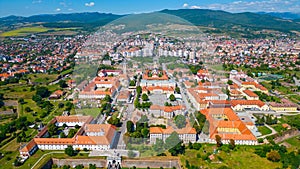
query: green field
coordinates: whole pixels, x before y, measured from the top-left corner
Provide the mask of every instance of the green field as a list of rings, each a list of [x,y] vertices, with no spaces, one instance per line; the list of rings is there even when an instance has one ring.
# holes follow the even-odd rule
[[[42,33],[46,32],[51,31],[51,33],[56,32],[66,31],[70,31],[78,29],[79,28],[48,28],[41,26],[33,26],[29,27],[24,27],[12,30],[5,32],[3,32],[0,36],[4,37],[19,36],[25,36],[31,34],[38,33]]]
[[[214,155],[214,159],[210,161],[211,160],[205,160],[203,159],[209,152],[211,155],[216,147],[215,145],[205,145],[199,150],[193,150],[187,149],[185,153],[185,155],[181,155],[180,158],[182,166],[186,166],[186,160],[188,160],[190,165],[193,165],[198,167],[211,168],[218,168],[224,166],[234,169],[249,168],[253,168],[253,169],[257,168],[264,169],[273,169],[281,166],[281,164],[279,163],[275,163],[270,161],[265,158],[262,158],[255,154],[254,151],[255,146],[237,146],[235,150],[233,151],[226,152],[222,151],[220,151]],[[205,154],[204,152],[204,148],[206,152]]]
[[[211,69],[219,71],[221,70],[225,70],[224,69],[222,64],[215,64],[217,65],[213,65],[209,66]]]
[[[291,147],[290,148],[294,150],[295,150],[299,149],[300,143],[300,136],[295,136],[297,137],[290,138],[284,141],[291,145]]]
[[[46,32],[51,29],[43,27],[37,26],[35,27],[26,27],[13,30],[2,33],[1,36],[5,37],[16,36],[23,36],[28,34],[35,33],[37,33]]]
[[[179,57],[169,56],[167,57],[160,57],[159,60],[160,65],[162,63],[170,63],[168,62],[174,63],[179,60],[181,59]]]
[[[276,125],[271,125],[272,128],[276,130],[274,131],[277,131],[278,133],[282,133],[281,132],[286,130],[283,126],[282,128],[282,124],[274,124]]]
[[[137,62],[144,63],[152,63],[153,61],[153,57],[132,57],[131,60],[133,60]]]
[[[263,135],[271,134],[272,132],[268,127],[264,126],[259,126],[258,129],[259,132]]]
[[[88,115],[94,117],[98,117],[96,116],[100,113],[100,109],[98,108],[85,108],[83,109],[77,109],[75,110],[76,114]]]

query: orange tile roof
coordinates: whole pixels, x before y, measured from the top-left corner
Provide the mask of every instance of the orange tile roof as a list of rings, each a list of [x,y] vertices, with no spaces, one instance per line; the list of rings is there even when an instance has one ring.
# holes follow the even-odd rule
[[[196,129],[192,127],[191,128],[189,123],[188,122],[185,128],[178,129],[174,129],[170,126],[169,126],[165,129],[164,129],[160,127],[150,127],[150,134],[170,134],[174,132],[174,131],[179,134],[197,134]]]
[[[265,105],[265,103],[259,100],[231,100],[231,104],[234,108],[236,105],[259,105],[257,106],[261,107]]]
[[[201,70],[198,70],[197,74],[204,74],[208,75],[208,73],[209,75],[208,70],[204,69],[199,69]]]
[[[54,93],[54,94],[59,95],[61,96],[61,94],[62,96],[64,92],[61,90],[56,90]]]
[[[154,75],[151,77],[148,76],[148,74],[150,71],[151,70],[146,70],[144,74],[143,75],[143,79],[148,80],[168,80],[169,79],[165,71],[162,71],[162,77],[157,76],[159,75]]]
[[[259,96],[252,91],[247,89],[247,90],[242,91],[247,95],[251,97],[257,97]]]
[[[21,149],[20,148],[20,152],[29,152],[31,149],[37,145],[33,139]]]
[[[255,141],[257,139],[256,138],[246,126],[239,118],[231,108],[212,108],[208,109],[205,109],[200,111],[200,113],[204,114],[209,122],[209,130],[210,138],[215,140],[215,136],[218,135],[224,140],[234,139],[235,140],[251,140]],[[218,131],[219,128],[231,129],[235,129],[239,131],[241,133],[234,133],[228,132]],[[212,116],[215,114],[226,115],[228,121],[220,119],[216,119]]]
[[[230,90],[230,94],[236,95],[240,95],[242,93],[240,91],[233,89],[234,90]]]
[[[94,118],[91,116],[57,116],[56,115],[55,120],[60,123],[67,122],[65,123],[70,122],[82,122],[87,123],[85,122],[89,122]]]
[[[165,111],[163,112],[169,112],[167,113],[173,112],[179,110],[185,109],[185,107],[181,105],[178,105],[174,106],[165,106],[163,110]]]
[[[169,87],[155,86],[146,86],[142,88],[144,89],[142,90],[147,91],[159,90],[168,91],[174,91],[174,88],[173,87]]]

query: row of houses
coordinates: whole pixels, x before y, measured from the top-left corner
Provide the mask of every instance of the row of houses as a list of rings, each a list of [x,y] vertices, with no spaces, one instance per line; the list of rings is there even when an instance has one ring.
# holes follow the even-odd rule
[[[58,127],[62,127],[66,125],[68,129],[69,128],[73,128],[78,125],[78,126],[82,126],[72,138],[55,138],[49,137],[48,128],[47,126],[42,129],[30,142],[22,146],[19,151],[22,157],[28,157],[34,154],[37,149],[46,150],[63,150],[69,146],[72,146],[74,149],[79,150],[87,149],[90,150],[107,150],[112,148],[112,145],[115,139],[116,133],[116,127],[112,125],[108,124],[90,124],[94,119],[90,116],[57,116],[48,124],[54,124]]]

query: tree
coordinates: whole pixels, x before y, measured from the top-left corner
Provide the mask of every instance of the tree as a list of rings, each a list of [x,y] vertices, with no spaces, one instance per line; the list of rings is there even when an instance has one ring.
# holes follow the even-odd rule
[[[144,123],[149,121],[148,117],[146,115],[142,115],[140,120],[139,121],[140,123]]]
[[[144,93],[143,95],[142,93],[142,100],[144,101],[148,101],[149,100],[148,95]]]
[[[279,161],[281,156],[280,155],[277,151],[271,150],[273,151],[270,151],[267,155],[267,159],[274,162],[278,162]]]
[[[31,112],[33,110],[29,107],[26,107],[25,110],[27,112]]]
[[[96,164],[89,164],[89,169],[96,169]]]
[[[176,87],[175,90],[176,93],[180,94],[181,92],[180,93],[180,88],[178,87]]]
[[[58,129],[56,125],[53,123],[51,123],[48,127],[48,132],[50,136],[52,136],[56,134],[57,133],[57,129]]]
[[[4,98],[2,92],[0,95],[0,108],[4,106],[4,100],[3,102]]]
[[[19,98],[18,101],[18,103],[23,104],[25,104],[25,102],[23,98]]]
[[[229,148],[233,150],[235,147],[235,141],[232,139],[230,139]]]
[[[63,169],[70,169],[71,168],[70,165],[65,165],[64,164]]]
[[[174,95],[172,93],[169,97],[169,98],[171,101],[175,101],[176,99]]]
[[[156,141],[154,145],[153,146],[153,150],[159,153],[162,153],[164,150],[164,144],[163,140],[156,138]]]
[[[81,164],[79,165],[78,165],[74,168],[77,169],[83,169],[85,167]]]
[[[41,86],[43,87],[37,87],[36,91],[36,95],[38,95],[42,97],[42,98],[46,98],[46,97],[50,96],[50,92],[49,92],[48,88]]]
[[[110,102],[111,102],[112,99],[111,98],[109,95],[106,95],[103,99],[103,101]]]
[[[185,127],[186,125],[186,120],[185,116],[181,115],[177,115],[175,118],[175,122],[176,126],[180,129]]]
[[[179,154],[184,154],[185,150],[185,146],[181,144],[183,143],[181,142],[178,143],[173,147],[169,149],[169,153],[170,152],[172,156],[177,156]]]
[[[179,143],[181,142],[180,137],[179,139],[178,133],[174,131],[175,132],[172,132],[170,136],[167,138],[166,138],[165,142],[165,146],[168,150],[169,149],[173,147]]]
[[[144,138],[147,138],[149,134],[149,129],[147,128],[143,128],[141,131],[142,134]]]
[[[61,88],[65,88],[68,87],[68,86],[65,80],[60,80],[58,83]]]
[[[42,102],[42,97],[39,95],[33,95],[32,98],[32,100],[39,104],[40,103]]]
[[[131,80],[129,84],[129,86],[135,86],[135,81],[133,80]]]
[[[219,135],[215,135],[215,138],[217,143],[217,147],[221,147],[222,145],[221,137]]]
[[[65,153],[70,156],[75,156],[76,154],[76,153],[72,146],[71,145],[67,145],[69,146],[65,149]]]
[[[76,134],[77,130],[74,129],[70,129],[67,137],[70,138],[71,138]]]
[[[75,129],[80,129],[80,127],[77,123],[75,126]]]
[[[142,91],[141,85],[140,87],[139,85],[136,89],[137,94],[139,95]]]
[[[228,80],[227,83],[228,85],[232,85],[233,83],[233,81],[232,80]]]
[[[59,103],[58,106],[59,108],[63,108],[64,107],[64,103]]]
[[[127,130],[127,132],[131,133],[134,132],[134,123],[133,122],[129,120],[129,122],[128,120],[126,124]]]
[[[64,132],[61,132],[60,134],[60,138],[66,138],[66,134],[65,136]]]

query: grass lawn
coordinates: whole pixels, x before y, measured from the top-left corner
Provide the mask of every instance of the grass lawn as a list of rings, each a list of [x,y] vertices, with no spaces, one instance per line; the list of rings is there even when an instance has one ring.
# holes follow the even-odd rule
[[[55,80],[56,78],[57,80],[58,74],[28,74],[27,77],[33,82],[37,83],[46,84],[51,82]]]
[[[76,114],[89,115],[93,117],[95,117],[100,113],[100,109],[98,108],[86,108],[82,109],[77,109],[75,110]]]
[[[5,37],[14,36],[23,36],[28,34],[35,33],[47,32],[47,31],[51,29],[39,26],[35,26],[37,27],[26,27],[20,28],[13,30],[2,33],[1,36]]]
[[[152,63],[153,61],[153,57],[132,57],[131,60],[133,60],[137,62],[144,63]]]
[[[290,150],[295,150],[299,149],[300,145],[300,136],[295,136],[297,137],[290,138],[284,141],[291,145],[292,146],[288,149]]]
[[[185,64],[181,63],[169,63],[171,64],[167,64],[167,68],[173,70],[177,68],[184,68],[182,69],[187,68],[189,67]]]
[[[173,57],[169,56],[167,57],[159,57],[159,61],[160,65],[162,63],[169,63],[170,62],[174,63],[181,58],[177,57]]]
[[[66,32],[72,32],[70,33],[74,34],[73,32],[80,28],[73,27],[69,28],[48,28],[41,26],[33,26],[29,27],[24,27],[15,29],[10,31],[4,32],[1,34],[0,35],[0,36],[4,37],[19,36],[25,36],[29,34],[36,33],[45,33],[51,30],[53,32],[49,32],[49,34],[62,33],[66,34]]]
[[[18,149],[21,145],[20,143],[17,143],[17,139],[16,138],[14,139],[10,142],[1,148],[1,151],[17,151]]]
[[[223,65],[221,64],[217,64],[215,65],[211,65],[210,68],[214,70],[224,70]]]
[[[276,125],[272,125],[270,126],[274,129],[279,133],[286,130],[283,126],[282,128],[282,124],[274,124]]]
[[[8,84],[6,85],[0,86],[0,91],[5,95],[3,96],[7,99],[13,99],[18,100],[16,99],[22,98],[26,99],[32,98],[33,94],[34,96],[34,91],[30,91],[30,87],[28,85],[24,84]]]
[[[258,129],[259,132],[263,135],[271,134],[272,132],[270,129],[265,126],[259,126]]]
[[[64,75],[72,73],[73,69],[68,69],[63,71],[59,74],[63,76],[64,76]]]
[[[230,168],[234,168],[238,169],[243,168],[249,168],[272,169],[278,167],[282,166],[281,165],[280,163],[275,163],[271,162],[265,158],[262,158],[255,154],[254,153],[254,147],[248,146],[237,146],[236,150],[227,153],[223,151],[219,151],[215,156],[215,159],[210,162],[197,157],[202,157],[206,155],[205,154],[202,149],[205,149],[207,153],[212,153],[215,147],[214,145],[205,145],[199,150],[193,150],[187,149],[185,154],[184,156],[180,156],[181,163],[182,163],[184,167],[186,164],[186,160],[188,160],[190,165],[194,165],[199,167],[210,168],[218,168],[222,166],[226,166]]]

